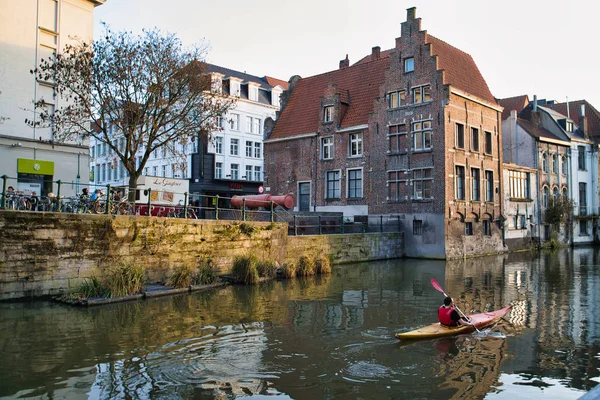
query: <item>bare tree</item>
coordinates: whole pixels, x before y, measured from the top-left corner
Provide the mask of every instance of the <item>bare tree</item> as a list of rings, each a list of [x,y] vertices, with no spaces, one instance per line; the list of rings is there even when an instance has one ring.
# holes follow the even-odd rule
[[[156,29],[143,32],[139,37],[127,32],[113,33],[106,25],[104,38],[91,44],[82,42],[67,46],[63,52],[51,58],[42,60],[37,68],[31,72],[39,80],[52,84],[59,101],[56,109],[49,108],[43,98],[33,103],[39,118],[25,121],[30,125],[52,127],[54,141],[61,142],[92,137],[110,147],[116,159],[121,161],[129,174],[129,188],[134,189],[146,163],[153,151],[163,148],[174,149],[180,144],[187,144],[190,139],[219,129],[217,119],[234,106],[235,98],[224,95],[220,89],[220,82],[213,82],[203,61],[207,49],[198,45],[186,50],[179,39],[173,34],[164,34]],[[141,162],[135,163],[140,156]]]

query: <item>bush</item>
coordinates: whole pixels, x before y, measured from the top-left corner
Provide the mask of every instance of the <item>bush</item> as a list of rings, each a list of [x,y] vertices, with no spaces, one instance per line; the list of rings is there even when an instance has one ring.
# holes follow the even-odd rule
[[[233,264],[231,274],[232,272],[233,279],[237,282],[247,284],[256,284],[259,280],[259,276],[258,271],[256,267],[257,263],[257,260],[255,256],[247,255],[249,256],[239,256],[235,258]]]
[[[300,276],[311,276],[315,274],[315,261],[310,258],[306,256],[302,256],[299,260],[297,270],[297,275]]]
[[[259,276],[264,277],[272,278],[275,276],[276,272],[276,266],[274,262],[269,260],[259,260],[256,266]]]
[[[212,264],[212,260],[210,259],[200,259],[199,266],[196,274],[194,277],[193,284],[212,284],[217,280],[217,276],[213,268]]]
[[[121,264],[107,268],[106,283],[111,297],[117,297],[140,293],[144,287],[145,280],[144,271],[142,266],[135,266],[127,264]]]
[[[166,281],[166,285],[171,286],[175,288],[180,288],[189,287],[193,283],[195,272],[192,268],[188,266],[184,266],[184,267],[173,269],[169,274]]]
[[[328,257],[320,256],[315,259],[315,265],[316,273],[318,274],[322,274],[327,275],[331,274],[331,263]]]
[[[282,276],[285,278],[295,278],[297,269],[295,264],[284,264],[282,267]]]

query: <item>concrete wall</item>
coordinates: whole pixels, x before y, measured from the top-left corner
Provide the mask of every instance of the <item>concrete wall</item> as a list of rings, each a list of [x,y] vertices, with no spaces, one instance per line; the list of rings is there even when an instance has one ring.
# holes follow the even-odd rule
[[[281,263],[295,261],[302,255],[333,255],[335,262],[349,262],[402,257],[402,235],[398,233],[287,237],[287,224],[277,223],[173,219],[144,217],[15,212],[0,212],[0,228],[2,235],[0,246],[0,300],[6,299],[59,294],[73,289],[92,276],[101,277],[106,267],[120,263],[143,264],[150,282],[163,281],[171,268],[186,265],[196,265],[201,257],[211,257],[219,274],[227,273],[235,256],[253,253],[259,257],[275,260]]]

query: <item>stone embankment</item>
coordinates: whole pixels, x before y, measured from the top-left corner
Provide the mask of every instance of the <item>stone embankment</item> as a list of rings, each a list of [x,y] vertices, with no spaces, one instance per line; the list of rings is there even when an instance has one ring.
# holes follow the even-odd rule
[[[382,233],[306,236],[288,236],[286,223],[248,222],[216,220],[191,220],[168,218],[17,212],[0,211],[0,229],[2,237],[0,244],[0,300],[64,294],[77,288],[85,279],[93,276],[101,277],[106,266],[122,263],[143,264],[149,282],[163,282],[171,269],[187,265],[197,265],[200,259],[211,258],[218,274],[228,274],[233,258],[239,255],[254,254],[260,258],[280,262],[295,262],[301,256],[331,255],[334,263],[354,262],[403,257],[402,233]]]

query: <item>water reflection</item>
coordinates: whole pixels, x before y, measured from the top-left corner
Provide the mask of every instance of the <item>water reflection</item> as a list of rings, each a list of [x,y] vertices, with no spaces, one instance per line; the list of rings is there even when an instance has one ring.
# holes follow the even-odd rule
[[[561,398],[576,398],[597,384],[600,376],[600,282],[599,255],[596,249],[584,248],[539,255],[528,253],[450,262],[409,260],[335,266],[333,276],[268,283],[253,287],[230,287],[209,292],[87,309],[74,309],[52,303],[22,303],[0,304],[0,344],[3,352],[0,367],[0,396],[12,397],[169,398],[232,398],[257,394],[296,399],[311,398],[513,398],[525,394],[539,398],[552,394]],[[391,338],[396,332],[409,330],[433,322],[442,297],[428,282],[435,277],[465,311],[486,311],[512,304],[514,309],[504,322],[492,329],[496,334],[472,335],[402,344]]]

